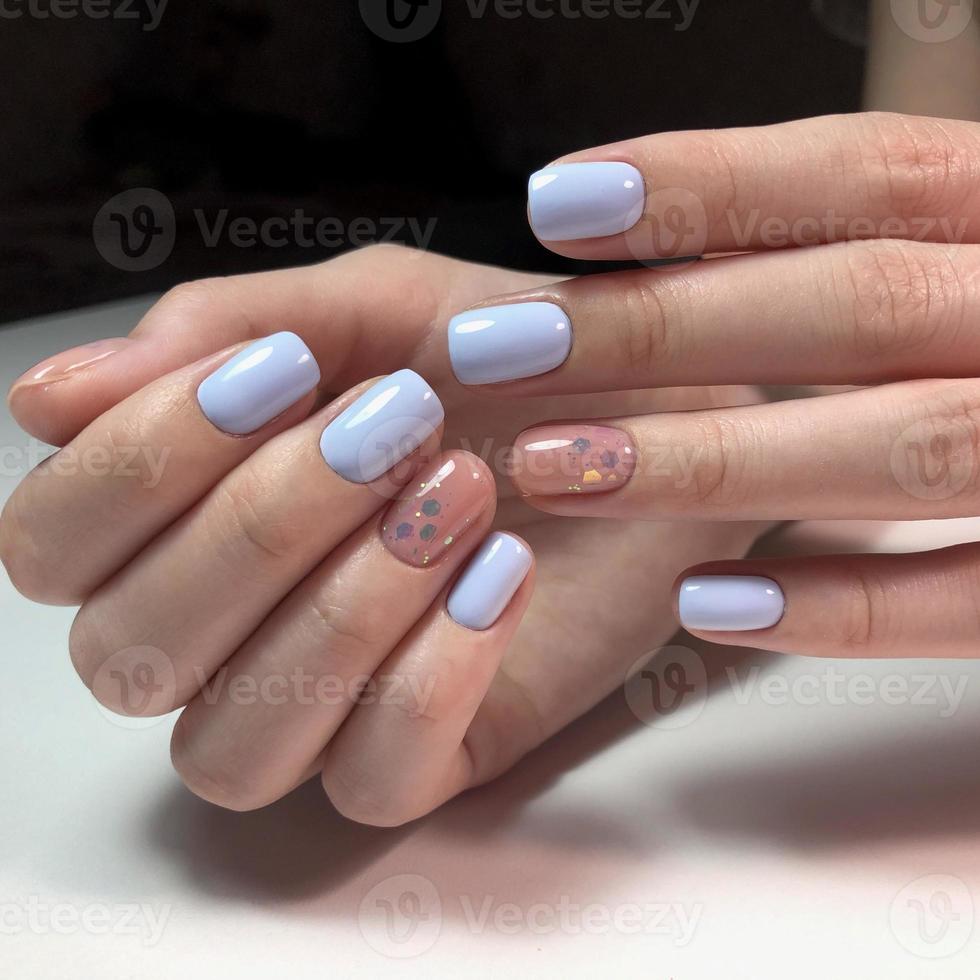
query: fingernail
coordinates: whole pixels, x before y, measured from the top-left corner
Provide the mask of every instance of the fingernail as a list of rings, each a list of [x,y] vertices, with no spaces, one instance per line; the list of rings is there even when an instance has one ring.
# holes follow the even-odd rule
[[[643,213],[645,194],[643,178],[636,168],[624,162],[593,162],[554,165],[534,173],[529,180],[528,201],[530,224],[536,236],[543,241],[562,241],[606,236],[623,233],[637,223]]]
[[[778,584],[769,578],[749,575],[703,575],[689,577],[681,583],[679,595],[679,617],[684,628],[707,631],[737,631],[763,629],[773,626],[782,618],[785,604],[784,596]]]
[[[436,394],[422,377],[409,369],[402,369],[374,385],[326,427],[320,439],[321,452],[327,464],[344,479],[354,483],[368,483],[378,478],[420,446],[438,428],[444,417],[443,408]]]
[[[486,470],[479,467],[467,454],[460,453],[442,461],[424,477],[415,482],[411,495],[393,502],[382,520],[382,539],[387,548],[402,561],[417,567],[427,566],[435,562],[458,542],[491,501],[493,494],[493,483]]]
[[[637,454],[631,438],[621,430],[605,426],[564,424],[532,428],[520,434],[515,441],[511,462],[511,473],[515,482],[525,495],[586,494],[607,492],[623,486],[631,477],[636,466]]]
[[[563,310],[555,304],[546,302],[526,302],[479,309],[456,315],[449,323],[449,351],[453,371],[460,382],[470,385],[501,382],[534,376],[550,371],[564,362],[571,348],[571,324]]]
[[[496,622],[525,578],[531,566],[531,555],[524,543],[507,533],[493,532],[484,542],[459,579],[448,597],[447,609],[453,620],[465,627],[475,630],[485,630]]]
[[[320,372],[315,359],[303,341],[292,332],[280,332],[253,343],[241,351],[204,380],[198,388],[197,398],[204,415],[218,428],[229,434],[241,435],[253,432],[280,414],[316,387],[320,379]]]
[[[52,384],[65,380],[74,373],[114,354],[133,342],[131,338],[109,338],[99,340],[67,350],[44,360],[19,377],[12,387],[11,392],[23,386]]]

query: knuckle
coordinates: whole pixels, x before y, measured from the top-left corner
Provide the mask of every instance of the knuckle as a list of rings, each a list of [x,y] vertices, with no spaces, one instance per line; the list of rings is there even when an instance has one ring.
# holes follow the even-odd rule
[[[219,303],[219,284],[223,281],[219,278],[205,278],[180,283],[170,288],[157,302],[147,315],[155,321],[171,321],[176,325],[198,317],[207,312]]]
[[[869,656],[882,652],[881,645],[886,641],[889,626],[888,591],[885,583],[869,569],[854,567],[843,584],[845,600],[841,606],[841,616],[833,621],[839,631],[836,644],[844,654],[856,657]]]
[[[250,573],[262,576],[278,570],[309,536],[309,528],[304,529],[283,510],[282,496],[277,493],[272,479],[257,472],[254,466],[244,463],[232,479],[218,486],[216,498],[208,512],[212,520],[212,537],[217,553],[236,569],[248,568]]]
[[[950,340],[965,319],[967,290],[954,259],[940,248],[912,246],[908,243],[877,241],[873,243],[848,243],[837,254],[842,255],[843,268],[832,280],[843,285],[847,295],[839,297],[839,307],[851,314],[842,318],[839,327],[852,341],[853,351],[861,358],[886,354],[914,354],[933,347],[940,333],[950,331]]]
[[[645,281],[626,280],[616,292],[614,301],[617,307],[614,322],[620,326],[620,346],[626,361],[625,368],[633,378],[647,384],[651,376],[672,356],[672,338],[682,334],[681,326],[677,323],[680,308],[667,277],[659,276]]]
[[[747,456],[753,437],[747,426],[732,417],[705,415],[696,420],[698,430],[696,444],[699,448],[699,454],[692,467],[688,490],[692,503],[702,508],[726,511],[738,506],[751,496],[751,488],[747,483],[747,476],[751,468],[747,463]]]
[[[303,617],[314,642],[314,649],[321,651],[324,669],[330,669],[330,663],[335,666],[338,653],[347,661],[373,663],[373,654],[383,642],[382,625],[375,611],[363,608],[363,604],[351,603],[345,596],[342,582],[332,580],[317,588],[307,599],[309,616]]]
[[[980,154],[975,139],[958,130],[955,140],[941,120],[929,120],[892,113],[874,112],[862,116],[863,136],[859,141],[864,169],[874,199],[876,188],[883,188],[886,203],[907,214],[944,214],[964,201],[980,169]]]
[[[193,752],[190,742],[183,730],[182,724],[178,722],[171,739],[171,757],[172,765],[186,787],[198,797],[225,809],[242,812],[257,809],[274,801],[249,775],[248,767],[239,765],[222,765],[215,758],[205,761]]]
[[[414,810],[403,801],[398,799],[371,774],[345,760],[336,760],[329,755],[322,771],[321,780],[324,791],[334,808],[344,817],[357,823],[378,827],[393,828],[415,819],[423,814]]]

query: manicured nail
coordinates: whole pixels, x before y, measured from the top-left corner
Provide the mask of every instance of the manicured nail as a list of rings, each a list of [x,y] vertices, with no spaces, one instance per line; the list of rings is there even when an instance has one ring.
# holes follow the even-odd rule
[[[529,550],[521,541],[506,533],[495,532],[488,536],[455,585],[448,598],[447,607],[450,617],[461,625],[474,630],[485,630],[496,622],[525,578],[530,568],[532,560]]]
[[[528,201],[530,224],[537,238],[543,241],[562,241],[607,236],[625,232],[638,222],[643,213],[645,194],[643,178],[636,168],[624,162],[593,162],[554,165],[534,173],[529,180]]]
[[[764,629],[777,623],[783,615],[785,602],[782,591],[777,583],[769,578],[746,575],[701,575],[687,578],[681,583],[679,597],[679,615],[681,623],[685,628],[706,631],[738,631]]]
[[[197,398],[204,415],[218,428],[229,434],[241,435],[256,431],[315,388],[321,377],[315,358],[303,341],[292,332],[280,332],[255,342],[241,351],[203,381],[197,390]]]
[[[373,481],[420,446],[438,428],[444,417],[443,406],[426,381],[418,374],[408,369],[402,369],[374,385],[327,426],[320,439],[321,453],[329,466],[347,481],[361,484]]]
[[[571,324],[563,310],[555,304],[544,302],[527,302],[478,309],[457,315],[449,323],[449,350],[452,367],[457,379],[468,385],[502,382],[534,376],[550,371],[564,362],[571,348]]]
[[[493,499],[493,481],[485,469],[479,467],[468,454],[459,453],[438,463],[435,469],[414,483],[410,495],[394,502],[389,508],[382,521],[381,533],[384,544],[396,557],[413,566],[421,567],[431,565],[456,544]]]
[[[53,384],[64,380],[83,368],[90,366],[111,356],[133,342],[130,338],[111,338],[99,340],[64,351],[41,362],[19,377],[12,387],[11,391],[24,386]]]
[[[563,424],[532,428],[521,433],[515,441],[511,462],[511,475],[525,496],[607,492],[623,486],[633,474],[637,459],[636,449],[630,437],[621,430],[607,426]]]

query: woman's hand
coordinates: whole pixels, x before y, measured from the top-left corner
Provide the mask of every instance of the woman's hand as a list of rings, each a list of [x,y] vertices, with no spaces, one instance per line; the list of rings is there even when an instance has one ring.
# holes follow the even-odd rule
[[[70,638],[71,659],[100,702],[126,714],[160,714],[186,704],[172,739],[175,766],[195,793],[222,805],[243,810],[267,804],[316,773],[341,812],[371,824],[396,824],[417,817],[466,787],[488,780],[617,686],[637,658],[663,644],[675,629],[668,602],[672,578],[690,560],[742,555],[757,534],[757,524],[679,525],[556,519],[527,508],[504,479],[498,512],[492,471],[501,471],[515,433],[545,417],[633,413],[752,401],[750,388],[505,400],[458,384],[450,370],[445,327],[451,315],[488,295],[543,286],[543,278],[377,246],[316,267],[189,284],[163,297],[130,337],[65,352],[29,371],[10,393],[11,410],[29,432],[64,448],[27,477],[8,502],[0,522],[0,554],[16,587],[39,602],[82,604]],[[537,590],[532,600],[531,548],[536,556]],[[488,536],[493,526],[517,530],[502,537]]]
[[[517,437],[513,476],[530,504],[553,515],[678,521],[822,518],[928,519],[980,514],[980,125],[946,120],[872,114],[822,118],[757,129],[659,135],[573,154],[530,179],[529,219],[542,242],[561,254],[588,259],[648,259],[726,252],[753,252],[660,269],[621,272],[524,290],[456,317],[449,332],[456,373],[469,382],[513,381],[479,388],[510,400],[581,392],[701,384],[858,385],[864,388],[802,400],[700,411],[638,413],[534,427]],[[980,587],[980,547],[971,545],[921,554],[714,562],[687,570],[675,587],[681,623],[718,642],[829,656],[975,656]],[[506,336],[509,354],[502,377],[494,337]],[[550,352],[553,370],[537,374]]]

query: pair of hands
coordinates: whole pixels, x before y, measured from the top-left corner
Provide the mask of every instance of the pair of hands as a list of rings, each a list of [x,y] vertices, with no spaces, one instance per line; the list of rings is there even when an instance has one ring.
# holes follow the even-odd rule
[[[975,124],[881,115],[824,118],[751,130],[664,134],[575,154],[531,178],[530,222],[546,246],[565,255],[598,260],[730,252],[750,253],[561,282],[390,247],[372,247],[316,267],[192,283],[167,293],[130,336],[65,352],[29,371],[11,390],[10,409],[28,432],[63,448],[19,485],[0,518],[0,555],[16,587],[39,602],[82,604],[69,639],[73,663],[99,701],[125,713],[158,714],[186,705],[173,734],[173,763],[195,793],[242,810],[270,803],[316,773],[341,813],[377,825],[401,824],[497,774],[620,684],[639,656],[668,640],[676,621],[717,642],[831,656],[972,656],[979,594],[975,545],[920,554],[739,561],[768,520],[803,518],[929,518],[977,513],[980,332],[974,330],[980,229],[980,129]],[[807,400],[762,404],[758,383],[866,386]]]

